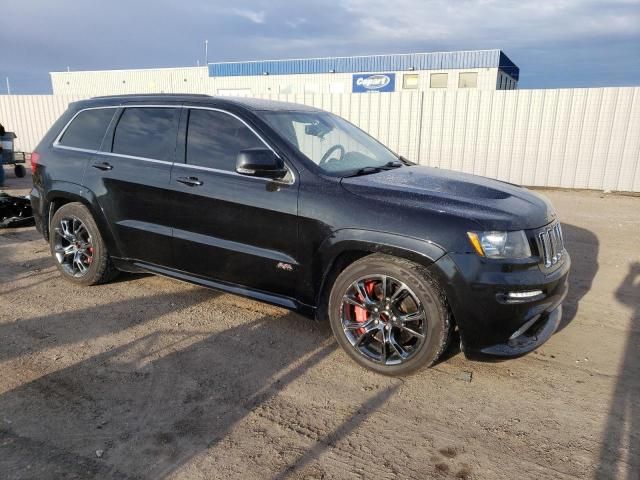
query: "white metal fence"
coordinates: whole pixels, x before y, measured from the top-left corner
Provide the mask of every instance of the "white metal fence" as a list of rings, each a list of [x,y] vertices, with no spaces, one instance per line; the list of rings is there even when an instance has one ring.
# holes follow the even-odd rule
[[[356,124],[399,153],[422,164],[473,173],[524,185],[640,192],[640,87],[493,91],[457,90],[363,94],[267,95],[261,97],[312,105],[334,112]],[[18,134],[17,149],[31,151],[53,122],[75,98],[63,96],[0,96],[0,123]]]
[[[74,97],[47,95],[0,95],[0,123],[4,126],[6,131],[14,131],[18,137],[15,141],[14,146],[16,150],[30,152],[34,150],[36,146],[51,126],[66,109],[69,103],[79,99]]]

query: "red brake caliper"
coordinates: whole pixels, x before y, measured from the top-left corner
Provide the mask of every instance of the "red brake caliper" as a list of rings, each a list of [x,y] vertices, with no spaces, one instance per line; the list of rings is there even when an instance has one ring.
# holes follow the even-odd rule
[[[89,247],[88,250],[90,252],[91,256],[89,257],[87,257],[87,264],[91,264],[93,260],[93,247]]]
[[[368,319],[368,311],[361,307],[354,306],[355,321],[359,323],[365,323]],[[373,293],[375,286],[375,281],[365,281],[364,286],[365,286],[365,290],[370,299],[373,297]],[[355,331],[359,334],[363,334],[365,330],[360,328]],[[358,300],[364,303],[364,298],[360,295],[358,295]]]

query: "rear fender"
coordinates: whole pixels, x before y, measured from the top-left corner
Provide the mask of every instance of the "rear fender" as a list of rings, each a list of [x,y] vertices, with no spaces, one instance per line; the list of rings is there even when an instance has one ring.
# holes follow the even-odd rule
[[[111,256],[118,257],[120,253],[112,231],[106,218],[104,212],[97,201],[96,196],[89,190],[79,185],[66,182],[56,182],[48,192],[43,201],[41,209],[43,217],[43,227],[45,230],[44,235],[48,240],[50,221],[54,212],[62,204],[72,202],[79,202],[88,208],[92,215],[100,231],[100,233],[109,251]]]

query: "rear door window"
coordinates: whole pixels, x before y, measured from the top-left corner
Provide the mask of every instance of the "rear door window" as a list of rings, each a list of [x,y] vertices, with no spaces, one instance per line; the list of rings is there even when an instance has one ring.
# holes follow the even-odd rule
[[[73,120],[64,132],[58,143],[64,146],[95,151],[99,149],[107,129],[116,110],[115,108],[99,108],[81,111]]]
[[[113,140],[112,152],[124,155],[167,161],[174,161],[180,108],[134,107],[129,107],[124,109],[116,127]]]
[[[242,150],[252,148],[265,147],[264,143],[242,122],[229,114],[214,110],[190,109],[187,136],[186,159],[188,164],[206,167],[214,169],[234,172],[238,153]]]

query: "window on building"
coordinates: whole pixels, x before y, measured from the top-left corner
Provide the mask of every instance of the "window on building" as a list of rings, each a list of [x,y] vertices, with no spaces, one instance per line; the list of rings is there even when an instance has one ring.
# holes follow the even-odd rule
[[[175,156],[176,139],[180,109],[176,108],[131,107],[125,109],[119,121],[114,134],[112,152],[127,155],[167,161],[173,161]]]
[[[102,108],[86,110],[77,115],[65,131],[59,142],[61,145],[90,150],[98,150],[101,144],[109,124],[116,110],[115,108]]]
[[[463,72],[459,74],[459,83],[458,88],[477,88],[477,72]]]
[[[230,115],[219,111],[192,109],[189,114],[187,137],[186,156],[188,164],[228,171],[235,171],[236,160],[239,152],[244,149],[265,147],[264,143],[241,121]]]
[[[419,85],[419,75],[417,74],[404,74],[403,79],[403,89],[417,89]]]
[[[447,88],[448,84],[448,73],[432,73],[430,76],[430,88]]]

